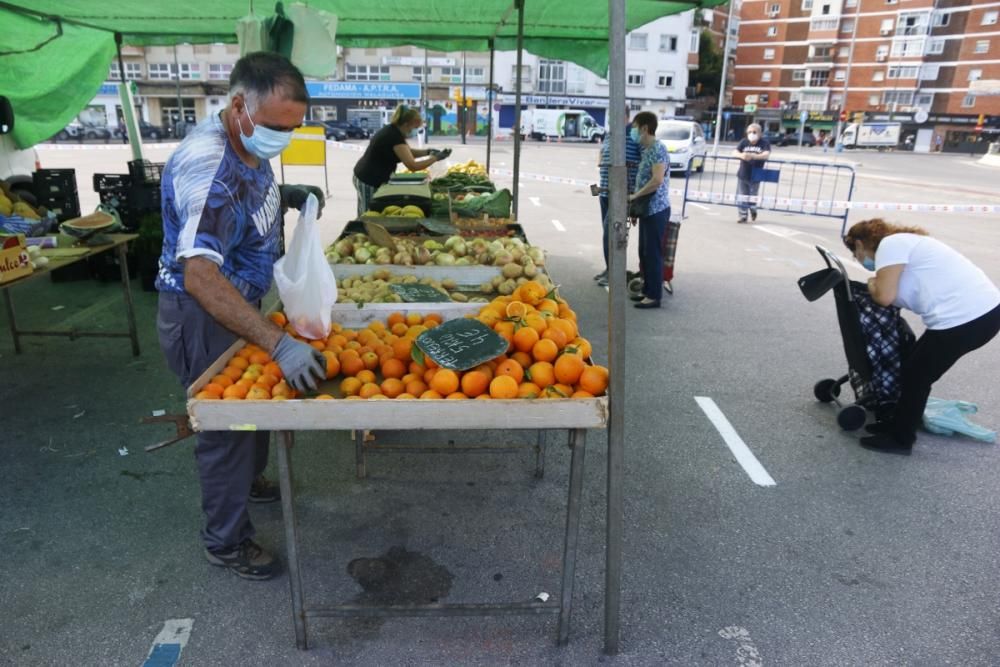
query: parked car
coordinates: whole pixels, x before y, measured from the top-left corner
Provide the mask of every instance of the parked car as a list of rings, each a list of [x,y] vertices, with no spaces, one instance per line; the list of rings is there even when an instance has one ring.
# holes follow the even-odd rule
[[[347,132],[339,128],[329,126],[327,123],[320,121],[305,121],[303,125],[307,127],[320,127],[324,128],[325,136],[327,140],[338,141],[345,141],[349,138]]]
[[[89,124],[83,124],[75,120],[62,129],[53,137],[57,141],[62,141],[75,140],[80,141],[84,139],[98,139],[107,140],[113,137],[112,130],[105,125]]]
[[[779,146],[797,146],[799,143],[799,133],[796,131],[787,134],[783,136]],[[808,147],[815,147],[817,144],[817,140],[812,131],[806,130],[802,136],[802,145]]]
[[[698,172],[703,171],[707,149],[704,132],[700,124],[696,122],[685,120],[668,119],[659,121],[656,136],[668,151],[670,162],[670,171],[687,171],[689,167]]]
[[[774,145],[782,145],[782,141],[784,140],[785,134],[779,131],[769,131],[765,130],[763,133],[763,137],[769,144]]]
[[[326,126],[342,130],[347,134],[348,138],[355,139],[363,139],[368,138],[372,135],[369,130],[358,125],[353,124],[348,121],[342,120],[337,120],[329,121],[323,121]]]
[[[140,135],[143,139],[158,140],[170,136],[170,132],[162,127],[154,125],[142,119],[139,123],[139,129]],[[127,136],[127,127],[123,124],[115,129],[115,137]]]

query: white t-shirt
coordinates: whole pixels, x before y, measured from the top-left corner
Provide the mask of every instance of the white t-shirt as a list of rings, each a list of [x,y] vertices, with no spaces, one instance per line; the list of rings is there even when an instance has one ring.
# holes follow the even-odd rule
[[[989,312],[1000,305],[1000,292],[983,271],[955,250],[931,237],[906,233],[887,235],[880,243],[875,255],[876,270],[890,266],[903,264],[897,296],[893,305],[910,310],[921,316],[927,328],[938,330],[947,329],[967,323]]]

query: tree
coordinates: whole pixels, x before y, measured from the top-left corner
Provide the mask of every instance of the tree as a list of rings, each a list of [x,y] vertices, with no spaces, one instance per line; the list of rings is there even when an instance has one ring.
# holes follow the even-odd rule
[[[718,97],[721,83],[721,75],[723,64],[722,54],[715,44],[714,38],[708,30],[701,30],[699,44],[699,67],[690,75],[690,83],[697,88],[700,84],[699,95],[704,95]]]

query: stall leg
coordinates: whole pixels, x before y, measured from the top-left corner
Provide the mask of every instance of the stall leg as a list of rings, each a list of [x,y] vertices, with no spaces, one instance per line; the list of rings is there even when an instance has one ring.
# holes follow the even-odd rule
[[[366,455],[364,445],[366,432],[363,428],[354,430],[356,461],[356,477],[359,479],[365,479],[367,475],[366,468]]]
[[[563,550],[562,579],[558,638],[558,645],[565,645],[568,641],[573,594],[573,590],[580,521],[586,432],[582,429],[571,429],[570,434],[569,446],[571,450],[571,463],[565,539]]]
[[[297,529],[294,506],[291,465],[289,453],[294,443],[294,435],[292,431],[283,431],[278,434],[281,441],[277,453],[279,478],[284,526],[285,530],[287,567],[291,591],[292,608],[297,647],[301,650],[308,649],[306,620],[304,606],[303,590],[300,572]]]
[[[22,350],[21,350],[13,303],[10,293],[9,288],[4,288],[3,290],[6,309],[10,328],[14,346],[15,353],[20,354]]]
[[[117,246],[124,301],[125,302],[129,334],[131,340],[133,356],[139,356],[140,352],[138,336],[134,310],[134,306],[130,288],[130,282],[128,273],[127,254],[126,252],[127,244],[121,244]]]
[[[535,476],[538,480],[544,478],[545,466],[545,456],[546,434],[545,430],[539,429],[537,433],[537,443],[535,448],[536,452],[536,461]]]

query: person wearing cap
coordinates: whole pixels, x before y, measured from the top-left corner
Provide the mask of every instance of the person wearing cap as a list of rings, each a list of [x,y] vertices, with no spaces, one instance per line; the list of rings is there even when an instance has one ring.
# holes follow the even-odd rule
[[[369,208],[372,199],[376,190],[389,181],[401,161],[409,171],[420,171],[426,169],[436,162],[446,159],[451,153],[450,149],[440,150],[428,148],[414,149],[409,146],[406,139],[415,137],[417,131],[423,124],[423,120],[418,109],[401,104],[396,108],[390,123],[374,134],[365,152],[354,167],[353,183],[357,192],[357,214],[360,218]]]

